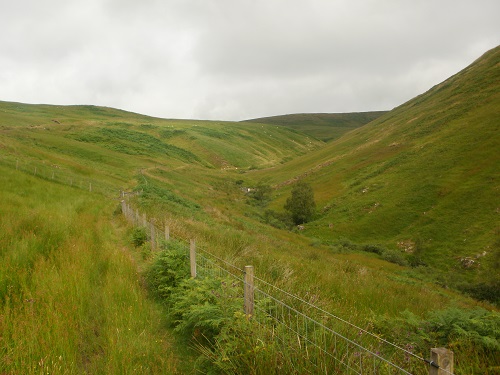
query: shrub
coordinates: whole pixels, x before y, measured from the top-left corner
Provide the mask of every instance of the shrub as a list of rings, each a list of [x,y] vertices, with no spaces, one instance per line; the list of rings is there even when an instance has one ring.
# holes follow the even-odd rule
[[[440,346],[449,348],[455,352],[457,373],[489,373],[488,370],[500,366],[500,313],[479,308],[469,310],[456,308],[447,308],[449,309],[430,312],[424,319],[408,311],[404,311],[396,318],[380,317],[373,321],[374,330],[390,341],[400,346],[404,346],[410,343],[413,348],[413,352],[422,354],[429,353],[430,348]]]
[[[394,250],[387,250],[382,253],[382,258],[387,261],[403,266],[408,266],[408,262],[404,255],[400,251]]]
[[[256,187],[250,190],[247,195],[250,198],[249,203],[258,206],[265,207],[271,201],[272,188],[269,184],[259,183]]]
[[[479,300],[485,300],[500,306],[500,280],[494,280],[489,282],[484,282],[473,285],[467,284],[459,286],[459,289],[473,297]]]
[[[133,243],[135,247],[139,247],[143,245],[148,239],[147,233],[145,228],[141,227],[142,228],[135,228],[132,233],[132,243]]]
[[[293,225],[293,221],[291,220],[291,216],[285,213],[280,213],[269,209],[264,212],[264,222],[267,224],[279,229],[288,229],[292,227]]]
[[[193,338],[197,343],[213,343],[216,337],[224,326],[230,322],[235,312],[241,309],[243,304],[241,296],[241,291],[237,290],[237,284],[228,279],[207,278],[203,278],[189,279],[182,281],[178,288],[172,296],[170,303],[170,314],[174,321],[175,331],[179,332],[185,336]]]
[[[174,290],[178,287],[181,282],[189,277],[190,273],[189,268],[189,262],[186,256],[187,251],[180,242],[170,241],[168,249],[160,252],[146,273],[146,280],[149,288],[153,295],[163,303],[167,303]]]
[[[388,251],[385,248],[380,245],[365,244],[362,248],[363,251],[368,252],[374,253],[380,255],[381,255],[386,251]]]

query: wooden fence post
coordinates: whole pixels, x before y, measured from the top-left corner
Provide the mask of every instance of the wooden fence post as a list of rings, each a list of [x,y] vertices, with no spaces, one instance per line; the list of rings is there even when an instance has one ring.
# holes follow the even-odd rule
[[[89,182],[89,192],[92,192],[92,184],[93,183]]]
[[[197,273],[196,272],[196,244],[194,239],[191,239],[190,242],[190,263],[191,277],[196,278]]]
[[[143,213],[142,223],[143,225],[141,226],[146,227],[147,227],[147,218],[145,213]]]
[[[154,250],[156,249],[156,229],[152,221],[150,224],[151,243],[151,249]]]
[[[165,223],[165,240],[168,241],[170,240],[170,232],[169,227],[167,223]]]
[[[245,270],[244,293],[244,312],[248,319],[251,318],[254,312],[254,271],[253,266],[245,266]]]
[[[19,162],[18,158],[16,161],[16,170],[18,170]]]
[[[453,352],[445,348],[431,348],[431,362],[429,368],[429,375],[446,375],[453,374],[454,368],[454,363]]]

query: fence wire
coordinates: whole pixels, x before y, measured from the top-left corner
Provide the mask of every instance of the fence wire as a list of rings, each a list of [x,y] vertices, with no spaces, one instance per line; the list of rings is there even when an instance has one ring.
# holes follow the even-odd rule
[[[252,318],[258,327],[255,333],[255,340],[276,344],[282,354],[282,360],[290,369],[297,369],[296,373],[319,374],[381,374],[428,374],[429,361],[374,334],[326,311],[309,302],[294,295],[258,277],[254,277],[254,313]],[[232,278],[243,287],[245,283],[245,271],[226,260],[196,245],[196,273],[198,277]],[[158,238],[168,238],[167,231],[148,223],[146,217],[130,207],[127,202],[122,201],[122,209],[125,215],[133,224],[145,227],[155,243]],[[188,250],[191,244],[182,240]],[[452,374],[442,369],[444,373]],[[152,249],[157,245],[152,244]]]
[[[279,346],[282,353],[282,360],[292,368],[299,369],[296,373],[327,374],[428,374],[428,366],[434,363],[413,353],[409,350],[399,347],[312,304],[255,276],[254,295],[254,313],[252,317],[259,327],[257,340],[272,342]],[[67,170],[61,170],[58,166],[29,160],[21,160],[3,156],[0,160],[1,164],[46,180],[110,196],[118,194],[116,189],[103,183],[84,178]],[[197,274],[204,277],[232,278],[243,286],[245,284],[244,271],[226,260],[198,246],[196,253]],[[153,223],[148,221],[146,215],[131,207],[126,201],[122,199],[122,213],[134,226],[145,227],[151,241],[153,251],[157,248],[160,241],[169,240],[170,234],[167,227],[159,228]],[[441,368],[439,373],[454,374]],[[134,193],[121,192],[123,197]]]
[[[15,158],[11,155],[0,155],[0,164],[32,176],[51,182],[69,186],[73,188],[101,194],[107,196],[119,196],[119,191],[111,185],[106,183],[89,178],[84,177],[60,165],[36,160]]]

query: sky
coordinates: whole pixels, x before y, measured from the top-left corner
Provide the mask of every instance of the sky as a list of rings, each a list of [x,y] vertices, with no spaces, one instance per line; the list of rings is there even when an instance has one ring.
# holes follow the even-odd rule
[[[464,68],[488,50],[500,44],[500,1],[495,0],[40,0],[0,0],[0,100],[39,104],[86,104],[112,107],[163,118],[176,118],[236,121],[267,116],[295,113],[332,113],[389,110],[424,92]]]

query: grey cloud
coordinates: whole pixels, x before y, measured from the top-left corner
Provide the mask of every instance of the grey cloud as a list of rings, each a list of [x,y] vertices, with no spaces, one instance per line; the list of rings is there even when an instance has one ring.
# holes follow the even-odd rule
[[[105,0],[67,1],[59,0],[37,1],[14,1],[0,16],[0,100],[9,100],[66,104],[91,104],[112,106],[162,117],[221,119],[239,119],[294,112],[335,112],[389,109],[418,94],[463,68],[482,53],[498,44],[500,27],[496,19],[500,9],[497,0],[451,1],[366,0],[354,2],[347,0],[167,0]]]

